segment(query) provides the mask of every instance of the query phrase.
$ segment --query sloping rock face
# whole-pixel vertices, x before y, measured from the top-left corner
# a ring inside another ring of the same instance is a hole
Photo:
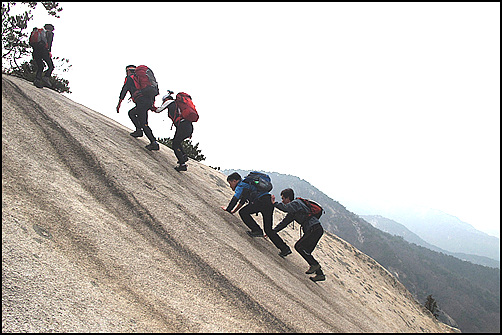
[[[334,235],[325,234],[314,254],[319,258],[327,276],[326,282],[312,283],[304,272],[309,267],[296,252],[284,259],[280,258],[273,244],[266,238],[249,238],[240,219],[221,210],[233,194],[223,174],[198,162],[190,161],[188,172],[179,173],[173,169],[176,160],[172,151],[163,145],[157,153],[146,150],[147,139],[132,139],[126,127],[51,90],[37,88],[24,80],[2,75],[2,332],[442,332],[451,331],[421,306],[398,281],[377,263]],[[281,234],[291,247],[299,235],[297,227],[287,227]],[[282,213],[275,213],[275,224],[281,219]]]

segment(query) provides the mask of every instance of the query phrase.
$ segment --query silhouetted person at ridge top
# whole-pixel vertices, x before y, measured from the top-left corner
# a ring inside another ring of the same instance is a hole
[[[43,29],[34,28],[30,36],[29,43],[33,50],[32,55],[37,65],[37,69],[34,84],[37,88],[42,88],[45,86],[51,88],[50,78],[54,68],[51,51],[54,34],[54,26],[51,24],[46,24]],[[44,61],[48,68],[45,72],[42,78],[42,73],[44,69]]]

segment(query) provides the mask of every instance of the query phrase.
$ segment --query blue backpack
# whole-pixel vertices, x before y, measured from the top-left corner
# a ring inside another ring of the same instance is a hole
[[[244,178],[243,182],[244,182],[253,186],[254,186],[259,193],[266,193],[271,191],[273,187],[272,183],[271,182],[271,178],[266,174],[255,171],[252,171]]]

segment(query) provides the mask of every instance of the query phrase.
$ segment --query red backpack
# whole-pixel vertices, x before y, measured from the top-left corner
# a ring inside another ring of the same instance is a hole
[[[296,198],[299,199],[309,208],[309,211],[308,216],[314,216],[319,219],[324,212],[323,208],[320,205],[313,201],[306,199],[300,198]]]
[[[145,96],[154,97],[159,94],[158,84],[152,70],[145,65],[141,65],[136,68],[133,77],[134,82],[137,90],[135,93],[135,98],[141,95]]]
[[[29,45],[33,47],[34,48],[44,47],[48,50],[48,43],[47,41],[46,32],[44,28],[40,28],[38,29],[34,28],[32,32],[29,39]]]
[[[180,113],[182,118],[192,122],[197,122],[199,118],[199,116],[195,107],[192,101],[191,96],[186,93],[182,92],[179,92],[176,96],[175,102],[176,102],[178,109],[179,107]]]

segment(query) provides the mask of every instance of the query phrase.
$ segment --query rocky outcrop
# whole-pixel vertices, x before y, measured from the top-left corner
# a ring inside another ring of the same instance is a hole
[[[334,235],[326,234],[314,252],[321,262],[327,276],[326,282],[312,283],[304,272],[308,267],[296,252],[282,260],[269,239],[248,237],[240,219],[221,210],[219,206],[227,204],[232,194],[223,174],[198,162],[190,161],[188,172],[180,173],[173,169],[176,160],[171,150],[164,146],[156,153],[145,149],[146,139],[129,137],[130,129],[53,91],[37,88],[24,80],[2,75],[2,332],[445,332],[451,330],[431,316],[393,276],[372,259]],[[298,231],[287,227],[281,234],[292,247],[298,236]],[[282,214],[276,213],[276,223]]]

